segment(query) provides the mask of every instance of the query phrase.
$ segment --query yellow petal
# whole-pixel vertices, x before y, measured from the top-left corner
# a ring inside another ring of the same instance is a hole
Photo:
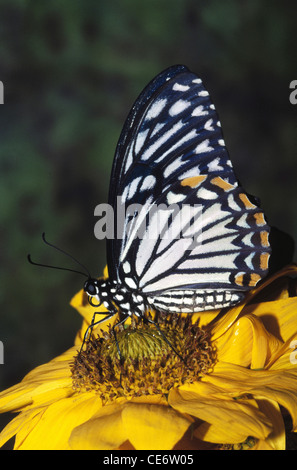
[[[28,424],[29,428],[27,434],[18,445],[17,449],[22,450],[67,450],[70,448],[68,442],[71,432],[75,427],[91,418],[94,413],[102,406],[101,401],[97,396],[92,393],[83,394],[60,400],[52,404],[43,412],[42,417],[32,429],[29,420]]]
[[[188,392],[197,396],[204,397],[208,398],[209,396],[220,399],[222,396],[224,399],[224,388],[220,386],[215,385],[206,380],[206,377],[204,382],[203,379],[196,382],[185,384],[179,387],[179,391]],[[169,392],[169,399],[171,399],[171,395],[174,389]]]
[[[224,334],[219,337],[215,343],[218,353],[218,360],[248,367],[249,366],[254,369],[263,368],[273,353],[282,346],[282,342],[266,331],[261,321],[253,315],[244,315],[235,322]]]
[[[167,406],[128,402],[128,403],[110,405],[105,407],[90,420],[74,429],[71,435],[70,444],[72,449],[91,450],[106,450],[117,449],[128,440],[133,447],[138,450],[151,449],[151,450],[170,449],[179,441],[191,423],[191,420],[183,417]]]
[[[40,418],[42,414],[42,410],[39,408],[36,409],[22,412],[18,414],[15,418],[10,421],[0,434],[0,447],[2,447],[7,441],[13,437],[18,433],[18,436],[23,436],[22,432],[24,429],[28,430],[30,426],[34,425]],[[25,431],[27,436],[28,432]],[[19,438],[22,440],[22,437]]]
[[[130,403],[124,407],[122,415],[123,419],[123,424],[128,438],[132,445],[138,450],[168,450],[173,448],[176,443],[180,440],[190,425],[192,421],[167,406]]]
[[[104,406],[99,412],[86,422],[76,427],[72,432],[69,441],[71,449],[78,450],[109,450],[117,448],[127,440],[127,438],[122,421],[122,405],[114,404],[112,405]]]
[[[297,375],[297,333],[295,333],[290,339],[285,342],[279,350],[275,352],[275,353],[271,358],[269,363],[266,368],[270,370],[286,370],[291,373]]]
[[[284,424],[281,412],[278,403],[272,400],[267,399],[259,397],[259,398],[255,397],[257,402],[260,410],[267,416],[268,416],[272,423],[273,429],[266,439],[266,443],[274,450],[285,450],[286,446],[286,436]]]
[[[296,319],[297,303],[297,296],[284,299],[256,304],[248,305],[244,310],[245,314],[253,313],[253,314],[262,319],[265,326],[270,332],[284,341],[286,341],[291,337],[293,333],[297,333],[297,323]]]
[[[297,429],[297,379],[296,368],[293,372],[280,370],[252,370],[228,363],[220,362],[214,366],[213,373],[206,376],[204,380],[221,390],[234,396],[239,396],[245,394],[251,394],[255,396],[260,396],[277,402],[288,410],[292,416],[294,429]]]
[[[192,321],[193,323],[198,322],[199,327],[201,328],[204,326],[209,325],[213,320],[214,322],[216,318],[219,315],[221,310],[211,310],[209,311],[194,313],[192,317]],[[188,314],[184,314],[185,316]]]
[[[247,294],[243,302],[237,306],[233,307],[221,316],[211,327],[212,338],[215,340],[227,331],[236,320],[242,312],[253,299],[262,291],[269,286],[273,284],[274,281],[284,276],[296,275],[297,271],[297,265],[293,264],[287,266],[273,275],[269,277],[258,286]],[[265,304],[265,302],[262,303]]]
[[[55,380],[66,376],[70,376],[70,372],[69,365],[72,361],[74,356],[76,353],[76,348],[72,347],[62,354],[48,362],[35,368],[27,374],[24,378],[22,382],[32,382],[41,383],[47,380]]]
[[[212,340],[216,340],[228,330],[234,323],[242,311],[245,306],[245,302],[237,306],[232,308],[225,313],[219,318],[217,319],[213,325],[210,325],[210,329]]]
[[[33,405],[41,404],[44,405],[52,402],[56,400],[73,394],[70,366],[70,362],[73,360],[73,356],[76,351],[73,347],[48,363],[37,367],[27,374],[21,382],[0,393],[0,412],[15,411]]]
[[[266,440],[257,440],[255,444],[251,450],[274,450],[270,445],[268,442],[267,438]]]
[[[189,414],[198,418],[205,422],[195,430],[195,437],[211,442],[220,443],[238,443],[242,442],[249,436],[265,439],[272,429],[269,419],[261,412],[255,404],[254,400],[249,400],[215,399],[203,397],[191,392],[179,389],[174,389],[170,392],[169,399],[170,405],[181,412]]]

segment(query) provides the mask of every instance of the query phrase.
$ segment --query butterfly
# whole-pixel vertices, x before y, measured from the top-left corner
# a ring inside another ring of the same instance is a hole
[[[256,199],[246,193],[235,175],[225,144],[218,115],[202,80],[183,65],[176,65],[165,70],[150,82],[137,99],[126,120],[117,145],[111,175],[108,203],[114,210],[115,238],[107,238],[107,253],[108,279],[94,279],[89,277],[83,286],[90,303],[95,307],[103,303],[109,313],[105,319],[119,313],[122,323],[130,316],[144,317],[148,310],[170,313],[190,313],[233,306],[242,301],[248,291],[267,275],[271,251],[269,239],[270,229]],[[118,220],[119,210],[128,206],[137,209],[128,211],[120,224]]]

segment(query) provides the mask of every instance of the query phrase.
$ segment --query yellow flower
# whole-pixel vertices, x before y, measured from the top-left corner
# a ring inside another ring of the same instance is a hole
[[[297,353],[294,349],[297,345],[297,307],[296,284],[292,276],[297,275],[297,266],[291,265],[264,282],[246,297],[243,303],[226,311],[214,311],[190,316],[153,318],[158,325],[132,322],[117,332],[117,344],[108,325],[101,324],[81,355],[77,355],[84,333],[92,318],[93,308],[88,304],[82,290],[70,302],[84,318],[82,328],[78,333],[73,347],[48,363],[33,369],[20,383],[0,393],[0,412],[20,412],[5,428],[0,435],[0,446],[15,435],[15,449],[227,449],[285,449],[285,431],[281,408],[291,414],[293,430],[297,430]],[[118,357],[117,346],[123,355],[122,360]]]

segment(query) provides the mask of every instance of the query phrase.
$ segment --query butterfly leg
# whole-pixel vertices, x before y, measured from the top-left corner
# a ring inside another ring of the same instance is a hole
[[[123,357],[120,350],[119,344],[117,339],[116,330],[115,331],[116,327],[117,327],[123,324],[124,324],[128,317],[128,315],[125,315],[119,322],[114,325],[113,324],[112,331],[114,336],[117,349],[120,361],[122,362],[123,358]]]
[[[91,323],[87,328],[84,334],[84,336],[82,344],[79,353],[81,353],[83,349],[83,347],[86,342],[91,336],[93,328],[101,323],[108,320],[109,319],[114,316],[114,312],[113,312],[108,315],[105,314],[107,313],[105,312],[95,312],[92,319]],[[106,316],[98,321],[94,322],[95,318],[96,315],[106,315]]]

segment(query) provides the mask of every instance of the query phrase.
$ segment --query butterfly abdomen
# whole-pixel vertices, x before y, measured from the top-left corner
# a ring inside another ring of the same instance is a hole
[[[238,303],[243,299],[245,294],[239,291],[238,292],[224,289],[212,290],[208,289],[206,290],[200,289],[198,290],[174,290],[160,293],[159,295],[152,296],[148,296],[148,303],[158,310],[173,313],[193,313],[201,311],[216,309],[220,308],[229,307]]]

